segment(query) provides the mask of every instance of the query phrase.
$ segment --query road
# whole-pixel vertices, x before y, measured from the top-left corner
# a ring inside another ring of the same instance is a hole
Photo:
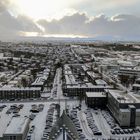
[[[103,135],[104,138],[109,139],[110,138],[110,134],[106,128],[105,124],[104,123],[102,115],[100,111],[98,111],[98,114],[93,114],[96,119],[96,120],[98,124],[98,125],[102,131]]]
[[[57,82],[57,99],[61,99],[60,98],[62,94],[62,82],[61,78],[62,74],[62,69],[60,68],[58,69]]]
[[[11,101],[0,101],[0,103],[28,103],[35,102],[33,103],[38,102],[60,102],[58,101],[63,102],[67,102],[78,101],[78,99],[37,99],[35,100],[25,100]]]
[[[49,97],[54,98],[55,98],[59,99],[62,94],[62,83],[61,79],[62,73],[62,69],[60,68],[59,67],[56,71],[55,77],[54,80],[53,87],[51,91],[51,96]]]

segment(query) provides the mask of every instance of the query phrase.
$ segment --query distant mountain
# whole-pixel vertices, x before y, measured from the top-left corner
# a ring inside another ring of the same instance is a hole
[[[125,41],[129,42],[128,41],[140,42],[140,36],[131,36],[123,37],[115,36],[106,35],[102,36],[98,36],[93,38],[92,37],[88,38],[82,38],[78,37],[74,38],[62,37],[39,37],[41,36],[37,37],[29,37],[19,36],[15,38],[11,39],[3,40],[6,41],[40,41],[38,42],[43,41],[54,41],[58,42],[56,41],[61,42],[90,42],[101,41],[105,42],[103,41],[112,42]]]

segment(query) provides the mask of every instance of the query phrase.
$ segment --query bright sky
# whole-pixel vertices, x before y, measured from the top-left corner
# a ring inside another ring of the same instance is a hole
[[[136,7],[139,3],[139,0],[7,0],[10,1],[10,9],[13,15],[22,14],[28,16],[34,19],[44,19],[44,18],[48,20],[53,19],[59,19],[66,15],[70,15],[76,12],[84,12],[91,16],[95,16],[96,14],[100,14],[102,13],[110,15],[108,16],[115,14],[123,12],[126,13],[135,13],[139,12]]]
[[[7,36],[11,37],[12,34],[16,36],[20,35],[31,36],[59,36],[64,37],[62,36],[69,37],[90,37],[101,36],[122,38],[125,36],[128,38],[132,37],[139,38],[140,34],[140,7],[139,9],[140,4],[140,0],[0,0],[0,37],[8,38]]]
[[[21,14],[26,15],[32,18],[37,19],[44,19],[44,18],[49,20],[52,19],[59,19],[66,15],[70,15],[76,12],[76,10],[72,8],[71,7],[76,4],[77,4],[84,0],[10,0],[11,4],[10,9],[13,14],[16,15],[20,13]]]

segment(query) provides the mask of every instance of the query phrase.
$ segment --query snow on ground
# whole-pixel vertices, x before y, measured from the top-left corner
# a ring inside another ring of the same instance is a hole
[[[45,126],[46,117],[48,108],[50,104],[51,103],[42,103],[40,104],[44,104],[44,108],[42,112],[37,113],[33,113],[37,115],[36,116],[32,122],[31,120],[30,126],[35,125],[35,128],[33,132],[32,137],[35,140],[40,140],[42,136],[43,132],[43,130]],[[6,111],[11,107],[9,106],[14,104],[9,104],[11,103],[7,104],[7,106],[1,113],[0,126],[0,130],[1,134],[0,132],[1,136],[4,131],[5,131],[7,124],[12,118],[12,116],[13,114],[8,115],[7,116]],[[29,117],[30,113],[31,114],[30,110],[32,105],[34,104],[38,105],[41,103],[28,103],[24,104],[23,102],[24,107],[20,110],[18,114],[21,114],[19,115],[24,117],[25,116]],[[15,103],[18,105],[21,103]],[[3,129],[4,127],[5,129]]]
[[[111,134],[108,132],[109,128],[108,130],[104,124],[104,122],[102,118],[100,117],[102,116],[100,112],[101,111],[92,111],[92,114],[95,121],[95,123],[99,129],[102,133],[104,138],[108,138],[106,139],[110,138],[108,136]]]
[[[5,132],[7,125],[10,121],[11,120],[14,113],[8,114],[6,114],[7,110],[9,109],[11,105],[15,104],[18,105],[22,104],[24,105],[22,109],[20,110],[18,114],[23,117],[25,116],[29,117],[30,113],[31,114],[30,110],[32,107],[32,105],[36,105],[43,104],[44,106],[44,108],[42,112],[36,113],[32,113],[36,115],[34,119],[34,120],[31,121],[30,126],[30,127],[34,125],[36,127],[31,135],[31,140],[41,140],[41,139],[43,135],[43,131],[45,127],[46,121],[47,112],[50,105],[51,104],[53,103],[60,104],[61,110],[60,109],[60,114],[62,114],[63,110],[66,109],[72,110],[74,108],[80,105],[78,100],[65,100],[61,101],[57,100],[58,101],[44,102],[36,102],[38,101],[33,102],[29,102],[23,103],[25,102],[19,103],[6,103],[7,107],[4,108],[0,113],[0,137]],[[84,134],[88,140],[96,139],[96,138],[100,139],[104,138],[109,139],[107,138],[118,139],[129,138],[130,136],[134,136],[138,138],[136,139],[140,138],[140,133],[134,134],[112,135],[110,131],[111,130],[112,130],[111,128],[103,116],[103,114],[101,113],[105,112],[101,110],[97,110],[89,109],[91,112],[94,119],[95,123],[100,131],[102,132],[102,136],[94,136],[93,133],[89,127],[87,121],[87,117],[84,111],[87,109],[87,108],[84,102],[82,102],[82,106],[81,110],[78,110],[78,116],[80,124]],[[2,105],[4,105],[4,103],[0,103],[0,107]],[[55,121],[58,118],[54,117],[53,117]],[[55,113],[54,114],[55,116]]]
[[[9,115],[6,114],[7,108],[4,108],[2,112],[0,112],[0,136],[1,138],[3,134],[6,130],[8,123],[11,121],[12,117],[13,116]]]
[[[43,131],[45,126],[44,124],[46,123],[46,117],[48,109],[48,107],[49,106],[45,105],[43,111],[37,115],[36,116],[32,123],[30,124],[35,126],[35,131],[34,129],[33,135],[34,139],[37,140],[41,139],[42,135],[43,135]]]
[[[94,136],[91,130],[88,126],[86,118],[86,116],[83,111],[80,111],[78,114],[78,115],[82,129],[83,129],[85,135],[88,139],[92,139]]]
[[[5,131],[7,127],[7,125],[10,121],[11,120],[13,115],[14,115],[14,113],[8,114],[6,114],[7,110],[11,107],[10,106],[15,104],[18,105],[22,104],[24,105],[22,109],[20,110],[18,114],[23,117],[25,116],[28,117],[32,114],[30,111],[32,107],[32,105],[36,105],[38,106],[39,104],[43,104],[44,106],[44,108],[42,112],[36,113],[32,113],[36,115],[34,119],[34,120],[31,121],[30,126],[30,128],[33,124],[35,127],[35,128],[32,134],[31,135],[31,140],[41,140],[41,139],[43,135],[43,131],[45,127],[46,121],[47,112],[50,105],[50,104],[54,103],[59,104],[60,102],[61,110],[61,115],[63,111],[63,110],[68,107],[67,106],[71,105],[69,106],[77,105],[80,103],[78,102],[74,100],[75,101],[59,101],[61,102],[57,101],[53,102],[54,101],[50,102],[29,102],[23,103],[25,102],[19,103],[0,103],[0,106],[5,104],[8,106],[4,108],[0,113],[0,136],[2,136],[2,135]],[[57,119],[54,116],[55,120]]]

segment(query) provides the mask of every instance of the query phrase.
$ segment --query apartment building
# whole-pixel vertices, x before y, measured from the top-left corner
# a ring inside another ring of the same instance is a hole
[[[109,109],[112,113],[114,117],[118,122],[121,125],[119,126],[130,127],[134,127],[138,125],[140,125],[140,101],[132,95],[118,90],[107,90],[107,93],[106,91],[108,98],[107,97],[108,102],[107,100],[107,105]]]

